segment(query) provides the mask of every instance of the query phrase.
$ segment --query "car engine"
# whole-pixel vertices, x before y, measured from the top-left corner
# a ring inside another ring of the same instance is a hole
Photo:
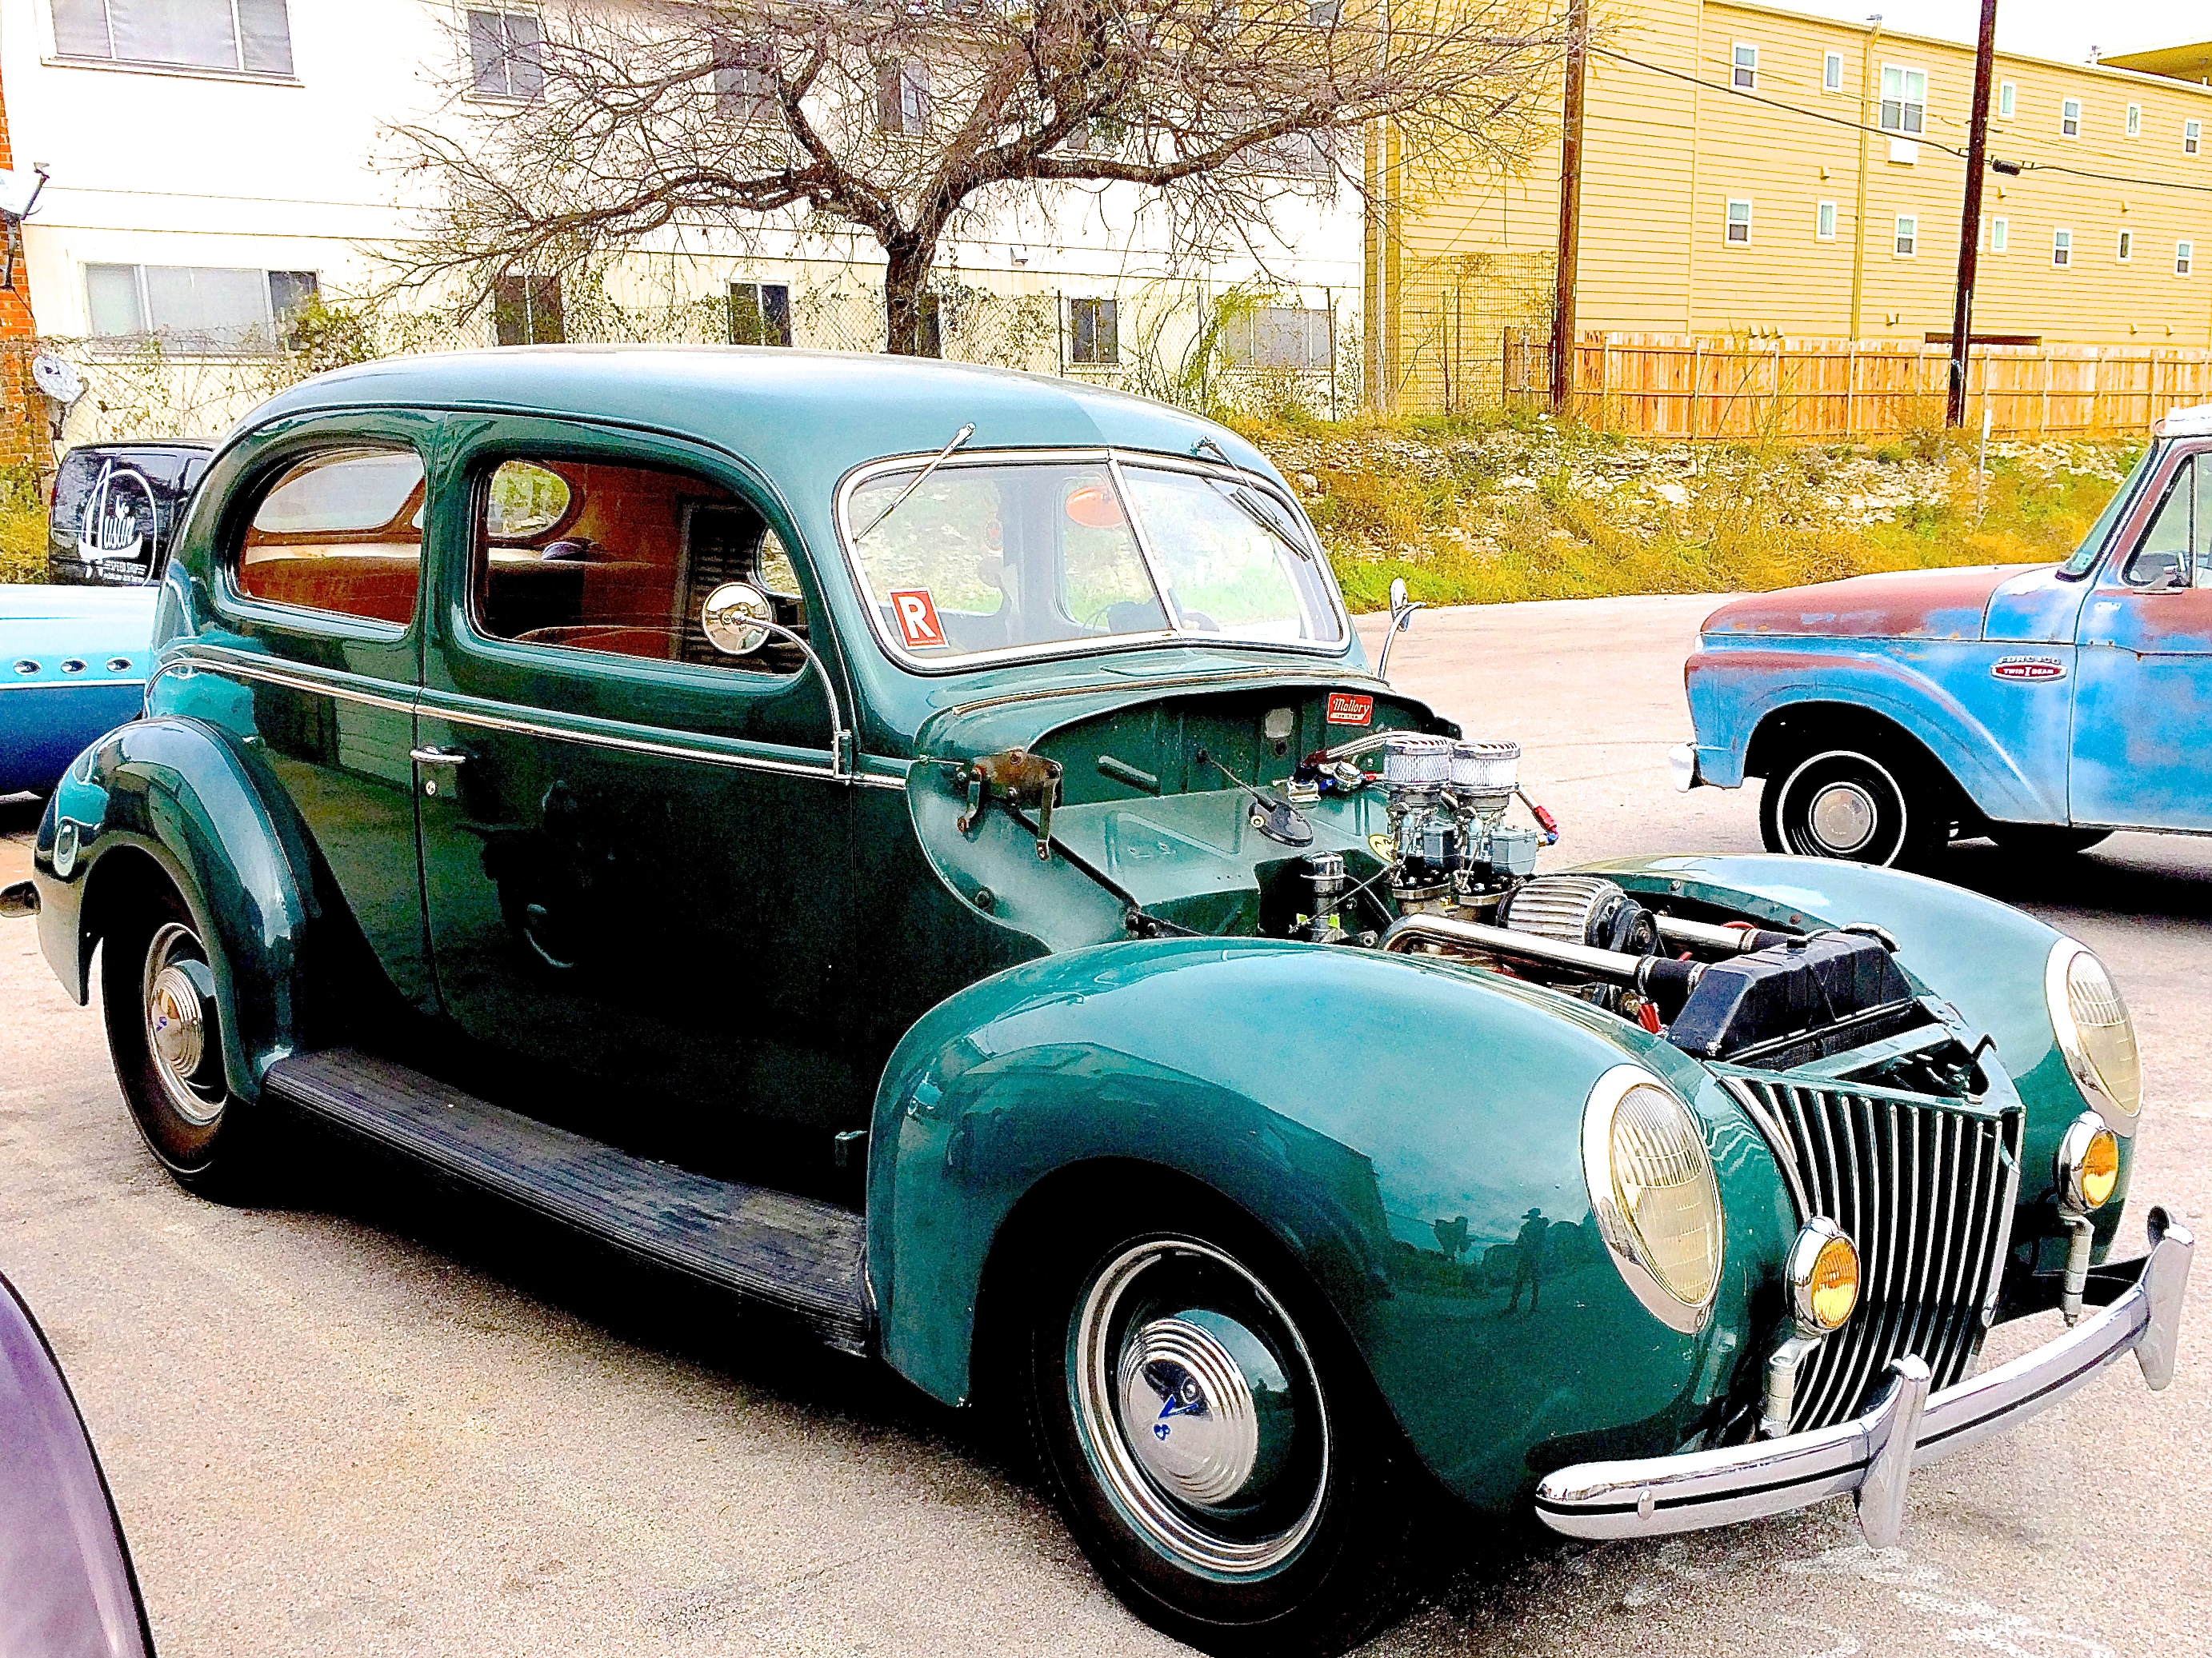
[[[1537,874],[1537,852],[1558,838],[1554,820],[1519,787],[1519,746],[1389,732],[1309,756],[1282,787],[1292,807],[1371,787],[1384,795],[1388,830],[1369,837],[1379,872],[1355,884],[1341,853],[1314,853],[1297,861],[1303,893],[1295,934],[1318,942],[1451,957],[1573,994],[1643,1026],[1701,1060],[1778,1070],[1812,1063],[1937,1022],[1894,961],[1894,941],[1873,926],[1797,932],[1748,920],[1653,909],[1614,882],[1597,876]],[[1952,1091],[1971,1084],[1973,1058],[1955,1043],[1917,1048],[1918,1071],[1893,1081]],[[1370,889],[1388,893],[1389,911],[1380,931],[1357,931],[1359,897]],[[1505,822],[1515,799],[1527,805],[1534,826]],[[1356,762],[1379,751],[1377,770]]]

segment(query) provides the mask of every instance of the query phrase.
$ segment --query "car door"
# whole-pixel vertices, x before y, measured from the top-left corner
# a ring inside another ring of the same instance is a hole
[[[2103,562],[2080,617],[2069,783],[2070,816],[2075,823],[2184,830],[2212,830],[2212,445],[2178,446],[2157,486],[2156,505],[2140,535]]]
[[[198,718],[229,733],[250,763],[268,770],[270,798],[289,803],[343,901],[347,920],[403,1002],[427,1011],[434,1005],[416,858],[411,750],[423,610],[420,597],[425,480],[439,431],[435,418],[393,410],[295,421],[236,459],[212,563],[204,617],[179,656],[149,686],[149,711]],[[343,999],[357,1007],[368,1002],[362,986]]]
[[[453,1027],[506,1061],[525,1109],[590,1121],[592,1132],[710,1172],[744,1170],[780,1123],[829,1163],[831,1133],[866,1123],[873,1079],[854,1065],[846,1028],[851,789],[835,776],[827,675],[839,672],[833,641],[815,639],[818,656],[774,635],[742,656],[720,649],[702,623],[706,598],[733,580],[773,590],[775,619],[802,641],[820,609],[781,507],[727,459],[673,442],[556,420],[459,417],[434,508],[441,602],[430,628],[416,762],[425,897],[440,1003]]]

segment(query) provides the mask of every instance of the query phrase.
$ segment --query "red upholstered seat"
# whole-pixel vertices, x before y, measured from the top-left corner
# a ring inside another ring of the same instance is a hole
[[[320,550],[248,557],[239,570],[239,589],[249,597],[276,604],[407,624],[414,613],[420,570],[419,549],[370,551]]]
[[[653,659],[674,660],[680,641],[677,634],[667,629],[612,624],[587,624],[548,627],[533,629],[516,636],[516,642],[556,645],[574,649],[588,650]]]

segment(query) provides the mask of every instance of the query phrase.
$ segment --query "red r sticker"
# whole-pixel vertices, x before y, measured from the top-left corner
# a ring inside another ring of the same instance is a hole
[[[904,643],[910,648],[942,647],[947,644],[930,592],[927,590],[890,592],[889,598]]]
[[[1327,722],[1334,725],[1365,726],[1371,724],[1374,705],[1373,696],[1333,692],[1327,700]]]

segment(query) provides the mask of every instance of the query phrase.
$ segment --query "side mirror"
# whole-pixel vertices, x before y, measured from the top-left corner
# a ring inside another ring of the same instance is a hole
[[[775,618],[772,602],[764,592],[744,582],[731,582],[720,585],[708,594],[702,606],[702,627],[708,641],[719,653],[733,657],[754,654],[768,641]]]
[[[1385,637],[1376,671],[1376,677],[1387,679],[1389,659],[1397,637],[1409,629],[1413,614],[1419,610],[1428,606],[1424,602],[1411,600],[1404,578],[1394,578],[1389,589],[1390,627]]]

